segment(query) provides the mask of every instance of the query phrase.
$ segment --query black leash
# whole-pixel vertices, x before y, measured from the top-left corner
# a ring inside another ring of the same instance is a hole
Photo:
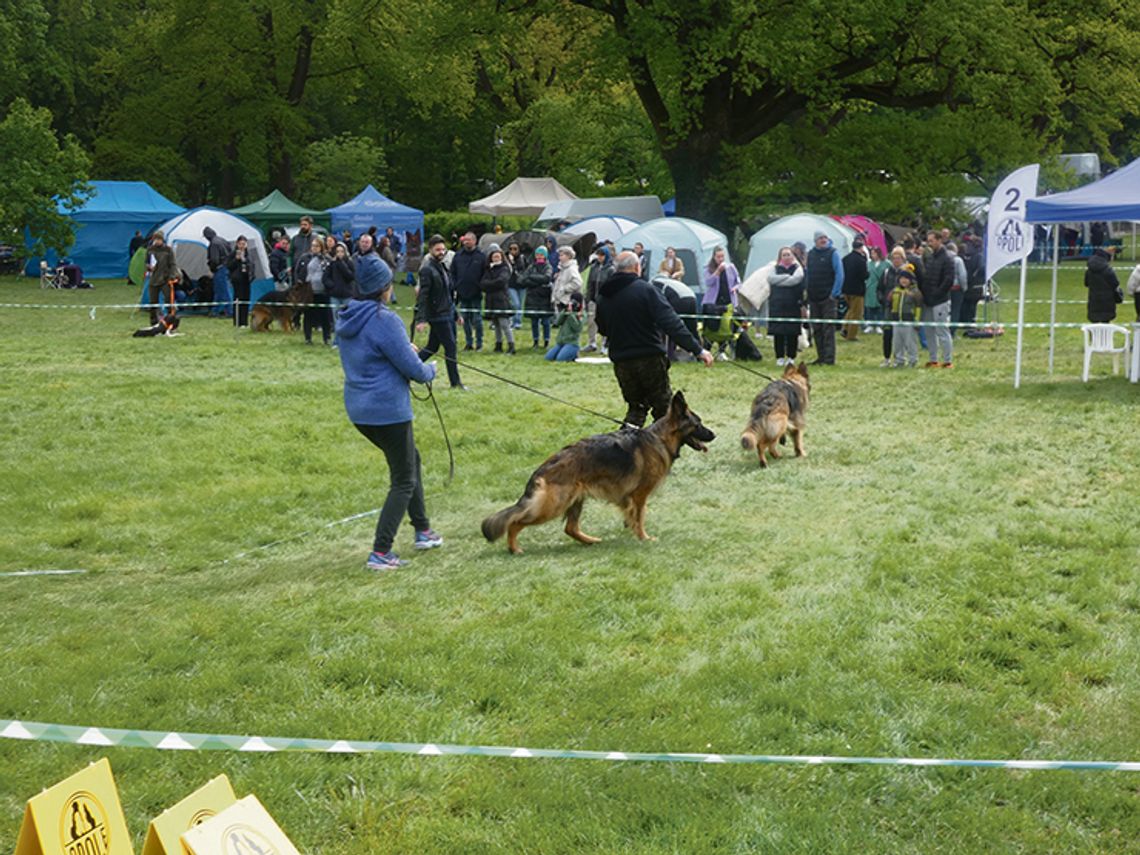
[[[455,364],[467,370],[471,370],[516,387],[564,405],[584,412],[621,426],[625,426],[625,422],[574,403],[564,400],[538,389],[502,376],[456,359]]]
[[[449,457],[449,475],[446,483],[450,484],[454,477],[455,471],[455,461],[454,454],[438,402],[433,393],[432,382],[426,384],[427,390],[427,394],[423,399],[415,395],[413,390],[412,396],[421,401],[427,399],[433,403],[445,442]]]
[[[769,381],[774,382],[776,378],[771,377],[768,375],[750,368],[734,360],[730,360],[729,363],[734,366],[749,373],[753,374]]]

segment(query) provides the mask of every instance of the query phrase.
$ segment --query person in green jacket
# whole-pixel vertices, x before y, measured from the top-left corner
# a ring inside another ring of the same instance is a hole
[[[558,332],[555,344],[547,352],[545,356],[546,361],[571,362],[576,361],[579,351],[579,344],[580,336],[583,325],[583,299],[580,293],[575,292],[570,297],[570,301],[566,308],[558,311],[553,321],[553,325],[558,328]]]
[[[868,275],[864,308],[864,318],[865,324],[863,330],[865,334],[875,333],[880,334],[883,330],[879,324],[884,318],[884,309],[880,292],[882,285],[882,277],[889,264],[885,259],[882,251],[879,247],[870,246],[871,255],[868,267]]]

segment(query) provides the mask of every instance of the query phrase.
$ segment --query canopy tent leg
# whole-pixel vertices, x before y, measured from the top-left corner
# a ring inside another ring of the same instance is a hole
[[[1019,389],[1021,380],[1025,305],[1026,295],[1026,279],[1028,256],[1023,256],[1021,260],[1017,328],[1017,336],[1015,365],[1014,388]]]
[[[1050,314],[1049,342],[1048,373],[1052,375],[1054,368],[1055,338],[1056,309],[1057,305],[1058,275],[1060,230],[1061,224],[1057,223],[1054,228],[1051,305]]]

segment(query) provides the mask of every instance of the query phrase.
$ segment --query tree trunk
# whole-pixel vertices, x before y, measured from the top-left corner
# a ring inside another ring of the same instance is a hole
[[[722,140],[712,133],[697,133],[688,136],[663,149],[663,156],[672,176],[676,193],[676,214],[702,222],[720,230],[729,236],[732,227],[730,215],[714,191],[711,181],[720,174]]]

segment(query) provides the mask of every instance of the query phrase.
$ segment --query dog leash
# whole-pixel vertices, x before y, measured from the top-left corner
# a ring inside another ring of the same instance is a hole
[[[734,360],[730,360],[729,363],[734,366],[749,373],[753,374],[774,383],[775,379],[763,373],[750,368]]]
[[[411,392],[412,396],[420,401],[426,400],[430,400],[434,406],[441,429],[449,457],[449,475],[446,483],[450,484],[454,478],[455,470],[455,460],[453,450],[440,408],[437,400],[434,394],[431,381],[426,384],[427,390],[427,394],[422,398],[416,395],[414,391]]]
[[[454,363],[458,366],[484,375],[572,408],[576,409],[621,426],[627,426],[624,421],[601,413],[572,402],[562,399],[536,388],[475,366],[455,359]]]

